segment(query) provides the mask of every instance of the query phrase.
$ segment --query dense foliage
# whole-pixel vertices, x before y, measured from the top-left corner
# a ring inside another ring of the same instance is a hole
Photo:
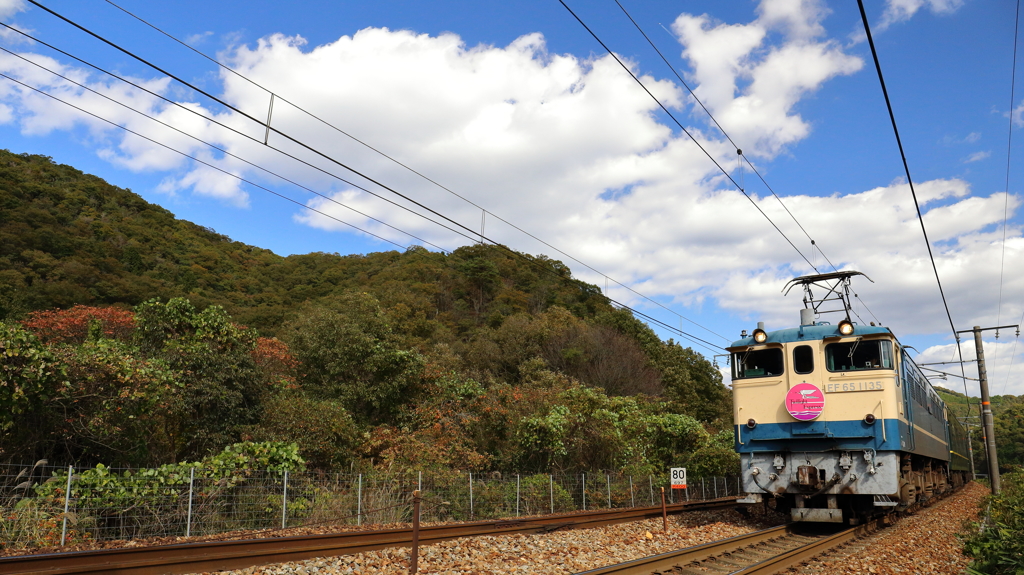
[[[1019,470],[1002,476],[1002,492],[986,499],[983,511],[987,509],[988,517],[986,521],[970,524],[968,535],[965,539],[964,552],[973,559],[967,572],[977,575],[1017,575],[1024,572],[1024,471]]]
[[[0,153],[0,460],[31,461],[42,458],[81,465],[156,466],[201,459],[241,441],[296,443],[309,466],[319,469],[362,467],[536,472],[607,469],[646,473],[672,465],[689,465],[695,474],[727,473],[736,467],[731,447],[730,398],[717,369],[695,351],[664,340],[626,311],[613,308],[596,287],[575,280],[561,262],[484,245],[466,246],[446,255],[421,249],[346,256],[323,253],[284,257],[237,242],[184,221],[126,191],[43,157]]]

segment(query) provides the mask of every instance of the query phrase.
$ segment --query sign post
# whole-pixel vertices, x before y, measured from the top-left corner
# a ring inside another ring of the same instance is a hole
[[[687,485],[686,468],[670,468],[670,483],[672,489],[686,489]]]

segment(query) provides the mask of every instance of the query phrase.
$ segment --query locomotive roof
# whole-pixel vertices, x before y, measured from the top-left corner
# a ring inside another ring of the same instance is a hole
[[[856,324],[854,332],[851,336],[840,336],[838,325],[808,325],[795,328],[789,328],[771,331],[767,331],[767,339],[765,343],[787,343],[805,341],[821,340],[827,337],[851,337],[878,334],[892,334],[888,327],[876,326],[867,326]],[[764,344],[756,344],[752,335],[731,343],[730,348]]]

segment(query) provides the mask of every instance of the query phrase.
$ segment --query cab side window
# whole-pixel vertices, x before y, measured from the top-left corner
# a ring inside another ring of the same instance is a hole
[[[814,353],[812,347],[808,345],[801,345],[793,349],[793,363],[794,371],[799,374],[807,374],[814,371]]]

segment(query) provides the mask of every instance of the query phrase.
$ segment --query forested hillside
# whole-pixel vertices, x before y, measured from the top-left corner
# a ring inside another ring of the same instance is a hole
[[[1000,467],[1004,469],[1024,467],[1024,396],[996,395],[990,398],[997,440],[997,453]],[[951,412],[961,420],[969,422],[972,426],[972,448],[974,452],[975,465],[977,473],[987,473],[986,463],[980,423],[980,397],[971,397],[969,407],[967,395],[941,387],[936,387],[937,391],[949,407]]]
[[[469,246],[446,255],[419,248],[362,255],[315,254],[281,257],[191,224],[125,190],[43,157],[0,153],[0,460],[150,465],[200,458],[239,441],[293,441],[309,464],[319,468],[384,467],[535,471],[582,469],[625,469],[642,472],[684,463],[700,474],[732,471],[730,398],[718,371],[699,354],[672,341],[665,342],[628,312],[613,308],[596,287],[574,280],[565,264],[540,256],[518,257],[494,246]]]

